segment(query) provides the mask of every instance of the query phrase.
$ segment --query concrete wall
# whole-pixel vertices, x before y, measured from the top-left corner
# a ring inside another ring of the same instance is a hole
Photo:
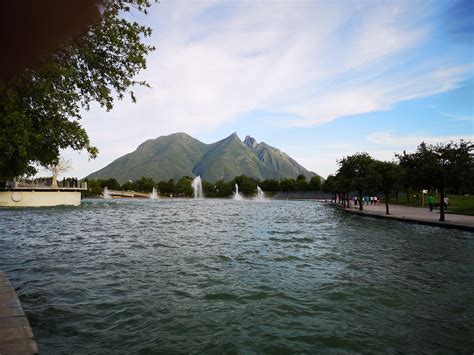
[[[77,191],[17,191],[0,191],[0,207],[41,207],[46,206],[69,205],[78,206],[81,202],[81,192]]]
[[[301,191],[297,192],[280,192],[276,193],[273,197],[275,199],[305,199],[330,200],[331,198],[331,194],[320,191]]]

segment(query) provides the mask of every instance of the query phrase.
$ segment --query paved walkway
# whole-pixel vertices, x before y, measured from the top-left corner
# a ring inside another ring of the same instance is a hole
[[[0,271],[0,355],[33,354],[38,354],[38,349],[35,341],[28,321],[18,299],[15,291],[9,281],[4,274]]]
[[[445,214],[445,222],[440,222],[439,219],[440,210],[429,211],[428,207],[422,208],[394,205],[389,205],[390,216],[385,214],[385,204],[379,203],[380,204],[364,206],[364,210],[362,212],[358,210],[357,206],[352,206],[348,209],[344,210],[348,212],[357,213],[377,217],[389,218],[393,219],[427,224],[462,229],[472,231],[474,231],[474,216],[470,216],[455,214]]]

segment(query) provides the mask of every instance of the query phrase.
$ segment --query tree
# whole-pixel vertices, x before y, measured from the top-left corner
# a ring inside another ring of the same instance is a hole
[[[69,171],[71,169],[71,165],[70,160],[65,160],[65,159],[61,157],[58,161],[57,163],[48,165],[47,164],[46,168],[52,175],[52,184],[51,184],[53,188],[57,188],[57,179],[58,177],[61,173]]]
[[[309,189],[309,185],[307,181],[306,180],[306,176],[302,174],[301,174],[297,176],[295,184],[295,187],[297,191],[308,191]]]
[[[399,164],[403,171],[401,178],[401,183],[406,193],[407,204],[410,202],[410,197],[412,190],[419,190],[428,187],[425,182],[433,180],[432,177],[427,177],[426,175],[428,172],[423,166],[424,163],[422,159],[418,159],[414,154],[407,154],[404,150],[403,154],[395,154],[399,161]],[[426,145],[423,142],[420,146],[422,146],[426,149]],[[434,186],[430,185],[429,187],[431,188]]]
[[[339,168],[337,175],[339,177],[339,181],[344,184],[347,192],[351,190],[358,192],[359,202],[359,209],[363,211],[363,204],[362,202],[363,194],[373,186],[376,177],[371,167],[373,160],[368,153],[357,153],[355,154],[344,158],[338,162]]]
[[[176,184],[176,192],[178,195],[187,196],[193,196],[194,191],[192,185],[193,178],[186,176],[185,176],[178,180]]]
[[[151,29],[121,17],[121,14],[132,10],[145,13],[151,4],[150,0],[121,0],[106,2],[105,10],[99,23],[93,26],[83,35],[75,39],[72,45],[63,48],[44,60],[42,64],[35,69],[27,69],[18,78],[7,85],[0,83],[0,179],[10,179],[16,176],[33,174],[37,171],[34,165],[51,166],[59,163],[60,149],[86,150],[92,159],[98,154],[97,148],[91,145],[87,133],[80,123],[81,110],[89,110],[91,102],[97,102],[108,111],[113,108],[115,94],[121,100],[127,93],[135,103],[135,94],[129,89],[137,84],[147,86],[146,82],[133,80],[139,71],[146,68],[146,55],[155,48],[142,43],[143,38],[151,35]]]
[[[133,191],[137,190],[136,186],[133,180],[130,180],[123,184],[122,183],[121,189],[125,191]]]
[[[97,196],[101,194],[103,190],[103,188],[102,188],[99,180],[91,180],[85,179],[84,181],[87,183],[88,191],[87,195]]]
[[[174,179],[171,179],[167,181],[160,181],[158,184],[158,188],[160,192],[160,193],[167,194],[174,194],[175,192],[176,185],[175,184]]]
[[[290,178],[285,178],[280,181],[280,187],[282,191],[288,192],[292,192],[296,191],[296,182],[294,179]]]
[[[388,162],[375,160],[372,164],[372,168],[378,176],[377,186],[376,187],[379,191],[383,193],[385,198],[386,214],[389,215],[389,199],[390,195],[398,185],[402,176],[402,170],[398,164],[392,162]]]
[[[437,188],[440,192],[440,221],[445,221],[445,212],[443,206],[443,201],[445,196],[446,188],[463,186],[466,182],[474,180],[474,162],[473,155],[474,144],[462,140],[458,143],[441,143],[434,145],[428,145],[423,142],[418,147],[416,152],[412,154],[408,154],[404,153],[403,156],[398,156],[401,162],[410,161],[410,165],[405,164],[409,176],[412,176],[416,184]]]
[[[333,175],[329,175],[322,185],[322,191],[327,193],[331,193],[332,195],[332,200],[336,200],[335,196],[337,191],[336,186],[336,177]]]
[[[102,188],[102,189],[106,187],[111,190],[121,190],[121,186],[118,181],[114,178],[108,178],[110,179],[102,180],[101,179],[100,184]]]
[[[311,191],[320,191],[321,189],[321,180],[320,176],[314,175],[316,176],[311,177],[311,178],[309,182],[309,187]]]
[[[344,175],[344,173],[340,172],[338,172],[335,177],[334,182],[335,193],[339,196],[339,203],[343,204],[344,208],[347,204],[347,207],[349,207],[349,195],[353,188],[353,182],[351,177],[349,176]]]
[[[136,191],[145,192],[151,193],[156,184],[153,178],[147,177],[141,177],[141,178],[137,180],[134,183]]]
[[[239,192],[243,193],[245,195],[251,195],[255,193],[256,191],[256,187],[259,182],[259,181],[253,178],[243,175],[240,176],[235,178],[234,180],[236,184],[238,184],[239,188]]]
[[[279,191],[280,189],[280,184],[278,180],[274,179],[264,179],[266,180],[262,181],[260,187],[265,191]]]
[[[226,197],[232,195],[232,194],[234,190],[235,183],[232,181],[228,182],[222,181],[224,180],[220,180],[216,182],[214,186],[215,186],[216,196],[221,197]]]

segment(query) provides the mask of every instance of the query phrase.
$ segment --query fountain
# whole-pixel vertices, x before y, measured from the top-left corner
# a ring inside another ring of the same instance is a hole
[[[234,200],[239,201],[243,199],[242,195],[239,192],[238,184],[235,184],[235,190],[233,198]]]
[[[203,194],[202,181],[200,176],[198,176],[193,180],[192,185],[194,192],[194,198],[197,199],[203,198],[204,196]]]
[[[150,199],[153,200],[157,200],[158,198],[157,191],[155,187],[154,186],[151,194],[150,192]]]
[[[265,200],[265,195],[262,189],[257,185],[257,198],[255,198],[259,201],[261,201]]]
[[[108,187],[105,187],[103,191],[103,199],[112,199],[112,195],[110,193],[108,189]]]

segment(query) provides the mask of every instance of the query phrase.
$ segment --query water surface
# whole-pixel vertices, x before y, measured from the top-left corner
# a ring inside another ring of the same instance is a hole
[[[43,354],[140,353],[230,353],[349,352],[460,352],[471,353],[474,349],[474,235],[468,232],[352,216],[326,205],[311,201],[166,200],[154,201],[127,200],[111,201],[89,200],[76,208],[0,209],[0,269],[6,273],[17,290]]]

